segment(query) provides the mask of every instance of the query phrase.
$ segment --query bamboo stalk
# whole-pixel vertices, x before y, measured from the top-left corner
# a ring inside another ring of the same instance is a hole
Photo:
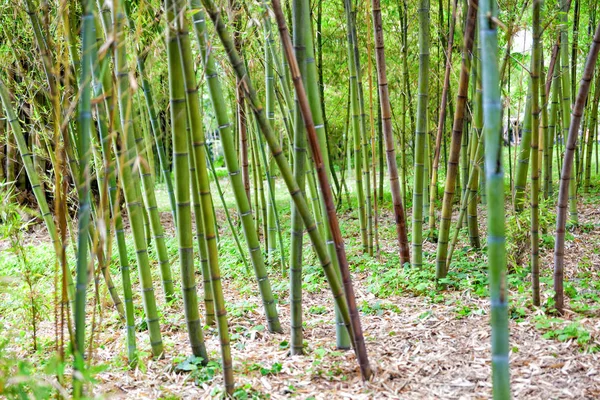
[[[382,120],[382,126],[385,139],[386,157],[394,210],[397,240],[400,256],[400,260],[403,265],[410,262],[410,252],[408,244],[405,213],[401,195],[397,168],[393,133],[392,126],[391,107],[387,77],[383,30],[380,0],[372,0],[372,8],[375,42],[376,64],[378,76],[378,87]]]
[[[554,276],[555,306],[557,311],[562,314],[564,310],[563,280],[564,270],[565,229],[567,217],[567,208],[569,204],[570,188],[570,182],[572,178],[573,161],[576,142],[584,108],[594,71],[600,49],[600,23],[596,29],[591,47],[587,57],[583,74],[578,93],[571,115],[570,123],[566,140],[566,145],[563,164],[561,173],[558,198],[554,258]]]
[[[508,309],[506,275],[504,176],[502,165],[502,146],[499,134],[501,130],[501,109],[500,78],[498,68],[498,47],[496,22],[498,13],[496,0],[482,0],[479,6],[479,23],[482,63],[482,102],[483,106],[485,153],[485,164],[488,217],[488,250],[489,284],[491,307],[491,335],[492,391],[494,400],[510,399],[509,352]]]

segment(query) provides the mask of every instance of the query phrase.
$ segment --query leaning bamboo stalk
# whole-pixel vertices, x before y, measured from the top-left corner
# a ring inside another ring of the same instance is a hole
[[[39,177],[33,165],[32,159],[33,155],[29,149],[26,142],[17,116],[14,111],[10,96],[2,78],[0,78],[0,95],[6,114],[8,122],[13,132],[14,141],[23,161],[23,165],[27,174],[29,180],[40,211],[41,216],[44,221],[52,242],[54,248],[59,255],[60,245],[57,229],[47,203],[45,195],[41,189]],[[74,298],[75,292],[74,284],[71,279],[69,283],[69,297]],[[69,272],[68,276],[72,276]]]
[[[304,28],[306,32],[306,78],[307,84],[306,89],[315,125],[315,128],[321,149],[327,149],[327,140],[326,127],[323,117],[322,100],[318,85],[318,75],[317,68],[315,63],[312,28],[310,23],[306,23]],[[351,345],[349,336],[340,313],[339,309],[336,304],[336,315],[335,319],[336,323],[336,345],[338,349],[348,349]],[[324,234],[327,245],[329,255],[335,270],[339,272],[339,266],[334,243],[330,228],[327,224],[324,228]],[[323,151],[322,156],[327,175],[333,177],[330,167],[330,161],[328,151]],[[326,206],[322,191],[319,191],[321,208],[325,214]],[[309,9],[308,1],[303,0],[302,4],[305,9]]]
[[[470,0],[469,7],[463,41],[463,51],[456,106],[455,110],[448,163],[447,174],[441,214],[439,235],[436,259],[436,277],[440,279],[445,277],[447,273],[446,259],[447,255],[449,233],[452,211],[452,204],[454,195],[456,188],[456,177],[458,173],[458,167],[464,122],[465,111],[469,82],[470,63],[469,58],[473,48],[478,0]]]
[[[554,257],[554,275],[555,307],[558,312],[562,313],[564,309],[563,283],[564,267],[565,230],[570,191],[569,187],[572,176],[573,161],[577,138],[584,108],[594,71],[600,49],[600,23],[596,29],[591,47],[587,57],[584,70],[577,97],[571,113],[572,118],[568,130],[565,151],[560,180],[557,210],[556,231]]]
[[[233,44],[232,38],[212,0],[201,0],[215,26],[218,35],[225,48],[230,62],[237,76],[241,81],[253,111],[256,116],[263,134],[276,161],[289,192],[294,202],[301,212],[307,232],[310,237],[328,281],[334,298],[340,309],[344,322],[349,330],[352,339],[355,339],[350,324],[350,315],[343,290],[338,281],[327,252],[326,246],[317,229],[306,202],[292,174],[291,169],[285,157],[276,137],[264,115],[264,110],[258,99],[250,80],[245,66]],[[328,213],[336,210],[328,208]],[[371,374],[365,376],[367,379]]]
[[[369,379],[372,374],[369,362],[359,317],[356,305],[356,301],[350,275],[343,241],[335,208],[334,200],[324,164],[307,96],[303,85],[299,67],[294,55],[291,42],[279,0],[273,0],[272,2],[278,25],[281,39],[296,91],[299,106],[302,112],[302,117],[308,136],[313,158],[318,174],[320,187],[325,201],[329,225],[336,247],[336,252],[344,285],[344,291],[350,315],[351,329],[354,342],[354,346],[361,369],[362,379]]]
[[[570,4],[570,0],[560,0],[561,9],[560,18],[561,23],[560,28],[560,58],[561,80],[562,99],[561,106],[562,118],[563,138],[565,141],[569,134],[571,113],[571,80],[576,78],[570,76],[569,66],[568,35],[567,29],[568,19],[568,12]],[[576,175],[571,168],[571,179],[569,191],[569,218],[571,223],[578,224],[577,205],[577,198]]]
[[[452,15],[450,25],[446,54],[446,61],[443,87],[442,91],[437,130],[430,185],[429,214],[429,237],[433,239],[435,227],[435,201],[438,194],[438,189],[437,185],[439,164],[440,153],[446,119],[448,98],[448,93],[450,90],[450,74],[452,70],[452,52],[454,41],[454,33],[456,21],[456,13],[458,0],[454,0],[452,7]]]
[[[600,70],[597,69],[595,87],[593,101],[590,116],[590,124],[588,136],[587,155],[584,183],[584,190],[586,193],[590,191],[591,185],[591,176],[592,154],[592,149],[597,140],[598,113],[593,111],[597,110],[600,102]]]
[[[144,229],[143,211],[141,199],[139,174],[133,172],[133,167],[135,156],[135,145],[134,136],[132,131],[131,108],[129,80],[129,74],[126,69],[125,36],[123,28],[125,18],[119,1],[114,1],[112,10],[114,25],[113,30],[114,42],[114,68],[117,79],[117,103],[119,124],[122,131],[120,136],[121,148],[116,151],[119,176],[122,185],[131,226],[141,284],[141,288],[152,350],[154,357],[160,357],[163,352],[163,345],[156,302]],[[117,147],[114,141],[112,146]]]

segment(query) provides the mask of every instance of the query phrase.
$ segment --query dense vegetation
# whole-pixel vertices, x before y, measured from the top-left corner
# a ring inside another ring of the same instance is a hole
[[[397,373],[372,347],[381,342],[412,346],[410,334],[390,328],[382,340],[369,316],[403,316],[402,303],[416,296],[424,307],[446,303],[456,319],[489,317],[490,345],[486,359],[494,399],[511,398],[510,362],[520,350],[509,339],[509,325],[532,324],[539,339],[567,342],[594,358],[600,346],[589,326],[597,324],[600,283],[595,257],[600,251],[598,228],[598,133],[600,24],[595,1],[488,0],[414,1],[230,0],[19,1],[0,4],[0,331],[0,395],[23,398],[111,396],[107,374],[155,373],[163,366],[199,392],[158,390],[151,397],[226,396],[264,398],[275,383],[284,381],[283,396],[310,396],[284,380],[299,360],[314,359],[306,378],[360,376],[365,383],[353,387],[353,395],[383,396]],[[335,331],[335,351],[311,344],[309,326],[326,326]],[[254,348],[257,335],[283,356],[273,363],[249,363],[269,350]],[[405,379],[394,395],[418,396]],[[330,355],[350,362],[319,367]],[[418,321],[428,321],[432,308],[419,312]],[[247,381],[258,374],[266,391]],[[475,306],[473,299],[489,298],[488,306]],[[136,386],[151,385],[138,376]],[[317,323],[305,316],[323,316]]]

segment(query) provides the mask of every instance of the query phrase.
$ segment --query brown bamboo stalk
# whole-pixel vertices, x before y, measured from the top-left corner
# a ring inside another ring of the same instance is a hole
[[[372,0],[372,10],[374,29],[376,63],[378,78],[378,86],[382,119],[382,127],[385,139],[386,155],[393,203],[397,237],[400,255],[401,264],[410,263],[410,253],[407,235],[406,221],[400,188],[395,152],[394,139],[392,128],[391,109],[387,76],[384,43],[381,9],[380,0]]]
[[[600,48],[600,23],[596,29],[590,51],[586,60],[585,67],[576,100],[571,112],[572,116],[567,138],[560,180],[557,211],[555,244],[554,257],[554,276],[555,306],[557,311],[562,314],[564,309],[563,279],[564,271],[564,259],[565,237],[567,214],[567,209],[569,201],[569,187],[577,138],[585,104],[591,83],[595,66]]]

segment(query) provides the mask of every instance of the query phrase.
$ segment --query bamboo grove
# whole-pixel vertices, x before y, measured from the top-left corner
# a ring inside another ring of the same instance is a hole
[[[99,285],[106,285],[126,338],[123,349],[131,366],[136,364],[140,348],[149,348],[156,359],[166,354],[160,317],[175,302],[183,302],[190,354],[209,362],[205,334],[218,335],[225,393],[232,394],[236,386],[226,296],[222,275],[230,267],[223,259],[219,235],[232,235],[249,277],[253,273],[268,331],[289,336],[290,354],[303,355],[303,264],[314,255],[323,271],[335,308],[335,342],[338,349],[353,349],[363,380],[372,376],[346,245],[347,235],[355,236],[365,257],[382,257],[381,232],[392,228],[400,268],[435,270],[438,291],[445,292],[462,233],[476,256],[487,257],[491,314],[493,398],[510,398],[507,269],[506,215],[529,216],[528,246],[532,304],[541,305],[540,270],[554,269],[554,310],[564,313],[565,243],[569,226],[578,225],[578,197],[590,191],[599,164],[598,133],[600,22],[597,3],[580,0],[457,0],[430,4],[430,0],[313,1],[115,0],[21,0],[0,4],[0,179],[19,202],[35,204],[50,236],[56,256],[57,352],[73,359],[73,397],[85,396],[84,374],[92,358]],[[540,256],[540,219],[547,208],[556,208],[553,265],[545,265]],[[281,319],[271,279],[276,273],[289,279],[290,320]],[[165,218],[171,221],[179,250],[176,260],[167,255]],[[136,343],[136,310],[142,307],[149,343]],[[288,230],[276,198],[283,196],[292,204]],[[360,230],[354,234],[344,231],[344,212],[356,216]],[[165,188],[170,217],[159,213],[158,185]],[[516,50],[513,41],[521,31],[530,36],[530,48]],[[219,180],[215,164],[222,156],[227,177]],[[218,206],[224,208],[226,226],[219,226]],[[232,193],[234,206],[227,205],[225,190]],[[483,210],[488,225],[480,225]]]

